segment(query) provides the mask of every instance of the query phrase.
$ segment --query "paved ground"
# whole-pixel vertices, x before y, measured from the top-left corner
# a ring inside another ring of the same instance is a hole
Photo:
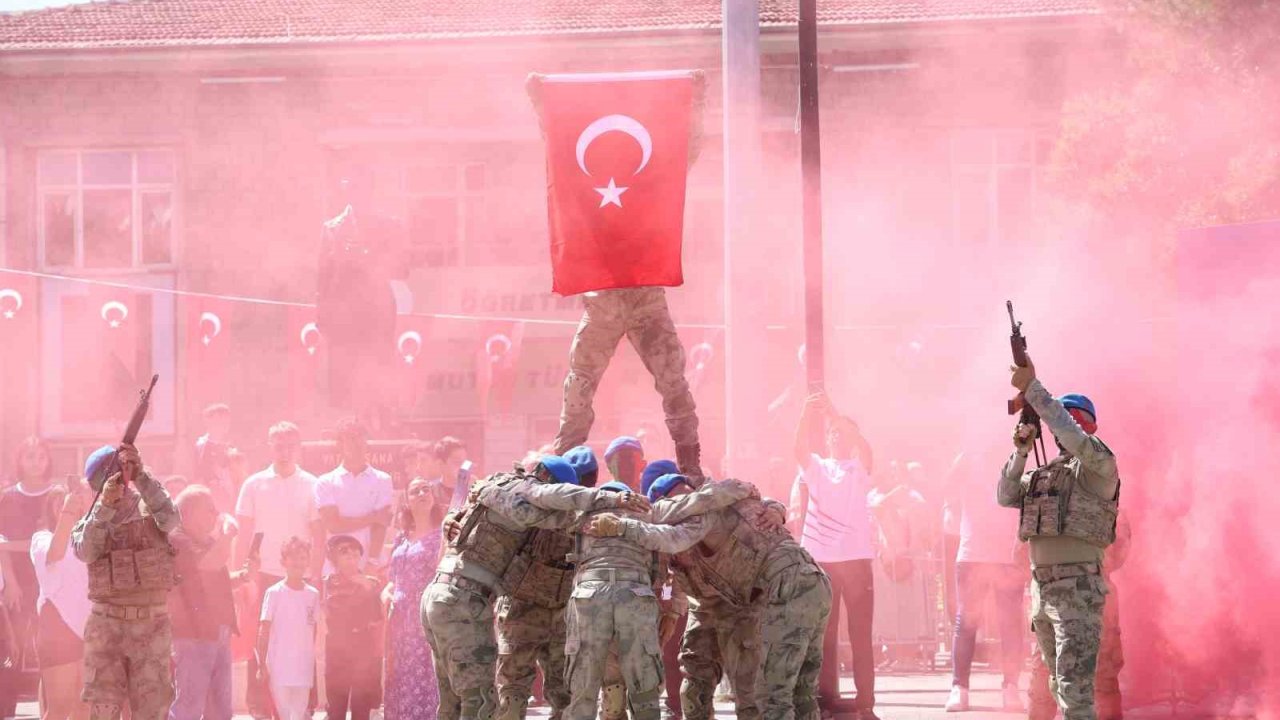
[[[975,671],[971,680],[971,712],[963,714],[947,714],[942,708],[949,690],[950,675],[946,672],[881,675],[877,677],[877,714],[884,720],[992,720],[1025,718],[1025,713],[1005,713],[1000,711],[1000,679],[999,674]],[[1186,708],[1176,715],[1166,706],[1126,707],[1126,718],[1133,720],[1160,720],[1177,717],[1181,720],[1208,717]],[[734,716],[731,704],[717,704],[717,720],[728,720]],[[35,703],[24,703],[19,706],[19,717],[35,718],[37,714]],[[531,708],[530,717],[539,719],[547,716],[546,708]],[[853,690],[851,677],[842,679],[843,689],[851,695]],[[248,716],[237,715],[235,720],[249,720]]]

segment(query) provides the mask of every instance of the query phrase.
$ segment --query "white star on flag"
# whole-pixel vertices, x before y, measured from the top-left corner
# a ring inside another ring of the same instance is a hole
[[[610,178],[608,186],[604,188],[594,188],[595,191],[601,194],[602,198],[599,207],[603,208],[607,205],[612,204],[621,208],[622,204],[620,198],[622,193],[626,192],[630,188],[616,186],[614,178]]]

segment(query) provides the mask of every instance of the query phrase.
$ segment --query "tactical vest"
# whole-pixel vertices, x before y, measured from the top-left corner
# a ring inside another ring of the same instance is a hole
[[[574,549],[574,539],[566,533],[554,530],[538,529],[532,532],[522,551],[516,554],[508,566],[502,580],[502,584],[508,597],[550,609],[559,609],[565,606],[573,586],[574,565],[566,559]]]
[[[122,595],[151,591],[168,592],[176,583],[174,560],[175,551],[170,544],[167,536],[158,526],[152,516],[143,514],[139,519],[111,527],[108,531],[102,557],[88,565],[89,587],[89,599],[93,601],[109,601]]]
[[[449,545],[449,552],[457,556],[460,561],[456,566],[459,574],[481,582],[492,583],[504,577],[512,560],[524,546],[531,534],[531,530],[512,530],[493,521],[488,508],[469,497],[467,503],[455,513],[455,519],[460,527],[458,535]],[[480,482],[495,484],[502,489],[512,486],[526,478],[518,474],[504,473],[492,476]],[[482,573],[467,572],[470,569],[480,569]]]
[[[686,576],[689,593],[700,599],[721,598],[736,606],[742,607],[754,602],[760,593],[761,574],[772,551],[783,540],[782,534],[768,534],[758,531],[736,504],[724,511],[734,522],[726,540],[713,550],[702,542],[673,558],[673,564]]]
[[[1078,459],[1060,457],[1033,472],[1021,508],[1019,539],[1025,541],[1035,537],[1070,537],[1104,548],[1114,542],[1120,489],[1118,480],[1114,499],[1104,499],[1090,492],[1078,480],[1077,476],[1081,469]]]

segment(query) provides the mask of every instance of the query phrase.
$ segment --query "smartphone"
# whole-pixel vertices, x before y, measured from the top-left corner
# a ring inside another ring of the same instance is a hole
[[[473,466],[472,461],[468,459],[463,462],[460,466],[460,473],[465,475],[470,473]]]
[[[249,552],[249,557],[259,557],[260,551],[264,536],[264,532],[255,532],[251,544]]]

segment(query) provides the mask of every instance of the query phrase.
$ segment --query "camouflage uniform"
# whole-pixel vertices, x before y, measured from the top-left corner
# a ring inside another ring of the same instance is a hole
[[[996,497],[1002,506],[1021,508],[1019,538],[1028,541],[1033,569],[1031,625],[1049,675],[1051,691],[1066,720],[1095,720],[1094,681],[1108,585],[1101,574],[1104,548],[1114,541],[1120,482],[1114,453],[1099,439],[1085,433],[1057,400],[1035,379],[1023,394],[1057,439],[1064,452],[1044,466],[1024,475],[1025,456],[1015,452],[1004,468]]]
[[[739,716],[763,715],[768,720],[817,719],[817,681],[822,659],[822,640],[831,606],[831,585],[825,573],[784,530],[760,531],[759,516],[767,511],[785,513],[785,508],[776,502],[722,492],[738,481],[705,484],[697,492],[657,504],[653,512],[665,522],[678,522],[691,512],[730,500],[732,506],[703,514],[705,530],[703,547],[717,555],[732,553],[742,567],[714,578],[723,600],[728,600],[759,622],[759,648],[752,648],[753,632],[737,644],[741,654],[734,684]],[[719,676],[713,678],[708,689],[685,694],[684,712],[689,715],[708,701]],[[686,631],[686,645],[695,657],[700,652]],[[708,596],[707,589],[688,591]]]
[[[569,372],[564,383],[563,402],[559,431],[555,441],[555,452],[560,453],[586,442],[594,420],[593,397],[621,337],[626,336],[653,377],[656,388],[662,397],[667,426],[675,446],[682,471],[697,475],[699,439],[695,402],[684,374],[685,354],[671,317],[663,288],[644,287],[602,290],[584,297],[585,310],[571,346]]]
[[[1104,554],[1103,577],[1109,591],[1104,605],[1101,640],[1099,646],[1095,676],[1094,702],[1100,720],[1118,720],[1123,717],[1119,680],[1119,674],[1124,665],[1124,659],[1119,620],[1119,606],[1118,591],[1109,574],[1122,565],[1127,554],[1131,537],[1131,528],[1122,512],[1118,517],[1116,541]],[[1050,689],[1049,673],[1041,655],[1037,653],[1032,656],[1031,680],[1028,691],[1030,720],[1052,720],[1057,714],[1057,705]]]
[[[616,649],[621,674],[627,690],[627,701],[632,720],[659,720],[659,694],[663,678],[661,652],[658,635],[659,605],[652,583],[658,562],[654,554],[683,551],[695,544],[702,531],[696,519],[682,526],[657,526],[642,522],[649,515],[622,510],[621,535],[609,537],[578,536],[575,584],[567,609],[568,638],[566,648],[571,699],[567,712],[568,720],[595,720],[605,664],[611,649]],[[529,500],[546,507],[558,508],[562,486],[529,486]],[[604,495],[623,495],[609,490],[595,490]]]
[[[494,475],[474,487],[468,504],[451,516],[461,527],[458,537],[450,542],[434,579],[422,596],[422,622],[432,649],[440,700],[438,716],[441,720],[489,720],[498,708],[494,698],[497,648],[494,631],[493,602],[497,591],[503,587],[507,569],[534,527],[558,528],[572,523],[577,513],[545,510],[530,505],[515,489],[528,484],[541,484],[529,476],[514,473]],[[583,508],[591,508],[595,497],[589,490],[569,487],[582,493],[574,496]],[[611,507],[611,498],[604,498],[604,507]]]
[[[498,657],[497,664],[497,682],[499,698],[499,719],[504,720],[519,720],[524,717],[536,673],[535,664],[542,668],[544,694],[551,707],[551,720],[559,720],[570,699],[565,680],[565,607],[572,584],[573,566],[565,558],[573,549],[572,537],[562,531],[536,530],[513,565],[520,564],[522,569],[509,569],[508,576],[520,575],[519,579],[506,583],[508,594],[500,599],[497,608]]]
[[[137,720],[158,720],[166,717],[175,696],[170,670],[172,635],[166,604],[167,594],[174,584],[173,550],[167,536],[179,523],[179,514],[164,489],[146,470],[139,470],[133,483],[125,487],[122,497],[111,506],[97,501],[90,513],[75,526],[71,539],[76,557],[88,565],[90,599],[94,605],[84,630],[85,652],[85,677],[82,700],[89,704],[91,720],[116,720],[126,702]]]

